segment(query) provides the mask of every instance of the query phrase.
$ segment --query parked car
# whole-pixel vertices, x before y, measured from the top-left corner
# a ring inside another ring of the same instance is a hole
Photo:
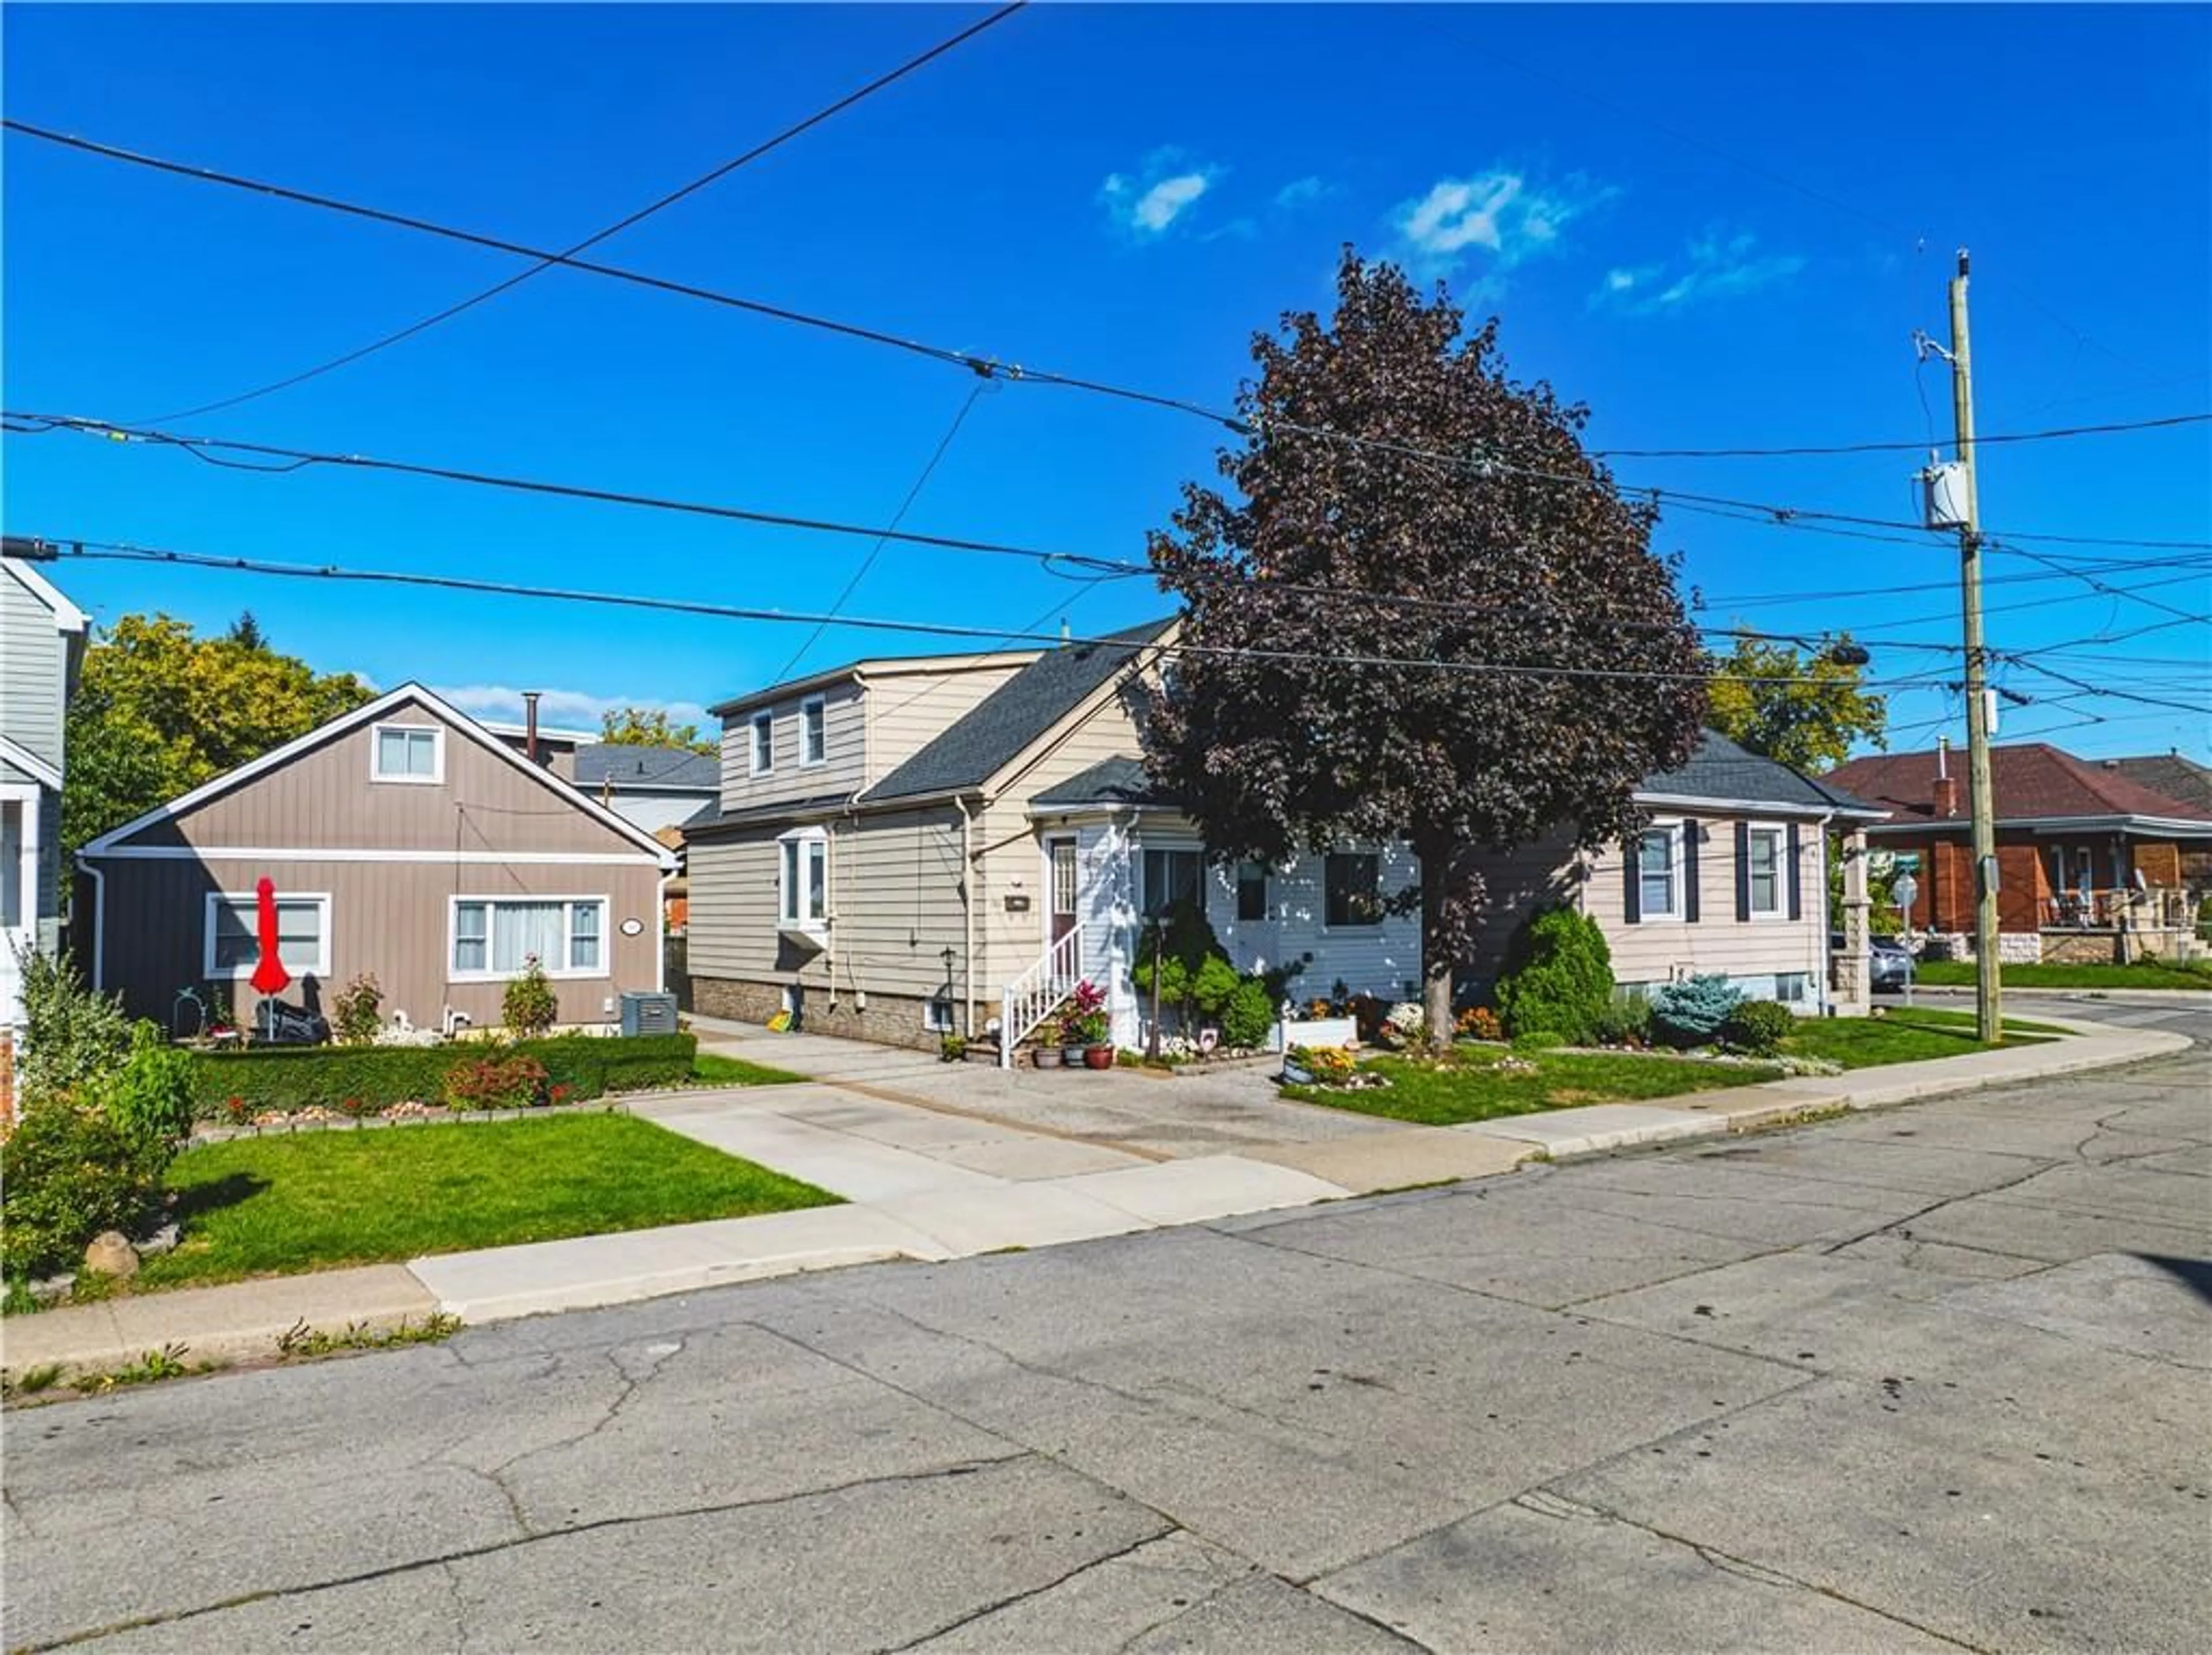
[[[1894,935],[1873,935],[1869,940],[1869,989],[1875,992],[1902,992],[1915,981],[1913,956],[1901,940]],[[1840,952],[1846,945],[1842,933],[1831,933],[1831,951]]]

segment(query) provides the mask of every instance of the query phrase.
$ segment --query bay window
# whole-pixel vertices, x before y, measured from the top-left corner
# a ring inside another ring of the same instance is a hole
[[[827,872],[828,844],[825,831],[812,827],[785,835],[779,842],[778,910],[779,924],[786,928],[816,931],[827,924]]]

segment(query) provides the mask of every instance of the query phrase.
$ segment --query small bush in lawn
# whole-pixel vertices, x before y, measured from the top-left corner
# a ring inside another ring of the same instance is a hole
[[[333,998],[331,1024],[333,1037],[340,1044],[363,1045],[374,1044],[381,1027],[380,1012],[382,992],[374,974],[364,973],[357,976]]]
[[[1267,1045],[1274,1025],[1276,1012],[1267,982],[1260,977],[1248,977],[1240,981],[1220,1013],[1220,1025],[1224,1042],[1232,1048],[1253,1049]]]
[[[1776,1001],[1746,1000],[1730,1013],[1720,1029],[1721,1042],[1733,1050],[1759,1056],[1769,1056],[1779,1051],[1782,1044],[1794,1031],[1796,1019],[1788,1007]]]
[[[118,998],[95,994],[82,982],[66,952],[50,957],[27,946],[16,950],[24,1028],[17,1053],[17,1080],[27,1104],[41,1097],[58,1097],[113,1069],[124,1061],[131,1048],[131,1031]]]
[[[154,1208],[168,1155],[167,1145],[150,1145],[123,1129],[98,1108],[81,1108],[66,1098],[47,1098],[27,1109],[13,1134],[0,1147],[0,1259],[10,1277],[39,1277],[68,1269],[78,1263],[88,1242],[106,1230],[141,1232]]]
[[[1641,1048],[1651,1044],[1651,1010],[1650,1003],[1639,995],[1618,995],[1596,1019],[1594,1031],[1595,1043],[1603,1046]]]
[[[85,1087],[82,1094],[102,1110],[113,1127],[135,1142],[166,1156],[167,1147],[190,1135],[194,1110],[195,1069],[190,1055],[169,1045],[156,1024],[143,1019],[132,1026],[129,1054],[121,1065]]]
[[[1534,1029],[1514,1036],[1511,1041],[1513,1050],[1523,1052],[1553,1050],[1569,1044],[1564,1037],[1556,1031],[1549,1029]]]
[[[1503,1025],[1497,1013],[1487,1007],[1471,1007],[1460,1013],[1455,1023],[1455,1033],[1462,1038],[1491,1042],[1501,1041],[1504,1037]]]
[[[1537,914],[1518,929],[1510,945],[1495,993],[1504,1030],[1514,1037],[1537,1031],[1554,1032],[1566,1044],[1587,1044],[1595,1037],[1596,1021],[1613,1000],[1614,987],[1609,949],[1595,922],[1571,909],[1557,908]]]
[[[1651,1022],[1655,1035],[1670,1045],[1685,1049],[1714,1044],[1731,1015],[1744,1001],[1742,991],[1729,982],[1725,976],[1698,976],[1662,986],[1651,997]]]
[[[524,972],[506,983],[502,1002],[502,1018],[506,1027],[520,1037],[540,1037],[550,1030],[557,1018],[557,1000],[540,961],[534,955],[526,959]]]
[[[547,1096],[547,1071],[544,1065],[526,1053],[495,1053],[458,1063],[446,1076],[444,1099],[451,1108],[461,1110],[519,1109],[538,1105]]]

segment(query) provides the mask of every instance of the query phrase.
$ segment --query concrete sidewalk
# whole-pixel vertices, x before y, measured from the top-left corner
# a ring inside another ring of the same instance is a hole
[[[901,1101],[875,1079],[659,1095],[635,1102],[635,1112],[700,1141],[773,1166],[848,1198],[842,1206],[427,1257],[391,1265],[117,1299],[5,1320],[0,1361],[11,1374],[47,1364],[97,1372],[174,1342],[193,1360],[266,1355],[290,1326],[384,1328],[441,1311],[476,1323],[641,1299],[724,1283],[871,1262],[937,1261],[1206,1221],[1387,1190],[1506,1173],[1533,1159],[1559,1159],[1737,1131],[1827,1110],[1866,1109],[2142,1061],[2189,1046],[2179,1033],[2051,1019],[2072,1031],[2067,1040],[1814,1079],[1791,1080],[1641,1104],[1600,1104],[1446,1128],[1423,1127],[1302,1105],[1285,1106],[1285,1121],[1317,1117],[1312,1135],[1174,1157],[939,1104]],[[862,1067],[866,1058],[828,1041],[810,1050],[778,1043],[778,1063],[788,1051],[831,1074]],[[1124,1084],[1152,1088],[1154,1111],[1200,1105],[1200,1089],[1130,1078]],[[959,1070],[919,1054],[890,1053],[878,1075]]]

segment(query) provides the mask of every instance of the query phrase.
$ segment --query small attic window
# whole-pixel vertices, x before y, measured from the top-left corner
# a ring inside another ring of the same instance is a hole
[[[379,724],[372,732],[372,779],[377,782],[429,784],[441,783],[443,765],[443,731],[436,726]]]

